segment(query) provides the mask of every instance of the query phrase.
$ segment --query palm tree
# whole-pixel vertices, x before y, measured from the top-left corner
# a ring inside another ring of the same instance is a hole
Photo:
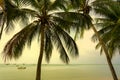
[[[100,35],[96,29],[92,22],[92,18],[91,21],[89,20],[90,22],[92,23],[88,24],[93,30],[95,34],[99,41],[99,43],[104,51],[104,52],[106,56],[107,61],[111,72],[114,80],[118,80],[118,79],[113,66],[111,60],[111,58],[110,58],[108,50],[106,45],[105,44],[104,39],[103,41],[101,37],[100,36]],[[89,2],[89,0],[71,0],[74,8],[78,8],[75,10],[79,10],[77,12],[81,13],[90,17],[91,17],[89,13],[90,13],[92,7],[88,4]],[[98,5],[103,6],[104,4],[108,4],[106,3],[111,4],[107,2],[111,1],[112,0],[97,0],[93,2],[97,4],[96,6],[100,6]],[[102,13],[102,9],[101,12],[99,9],[99,13]],[[101,3],[103,4],[98,4]],[[95,7],[94,5],[93,7]]]
[[[36,80],[41,80],[41,67],[43,55],[45,55],[47,62],[50,60],[54,44],[57,48],[60,54],[60,58],[61,58],[63,62],[67,63],[69,62],[69,58],[67,53],[70,53],[71,56],[74,57],[78,56],[78,50],[74,40],[72,39],[66,31],[69,31],[72,26],[78,25],[77,23],[72,21],[73,20],[69,20],[69,17],[65,16],[63,18],[63,15],[68,15],[69,12],[64,12],[67,11],[65,7],[66,4],[65,3],[63,0],[57,0],[53,2],[50,1],[52,0],[15,0],[10,2],[13,6],[16,6],[16,3],[25,1],[24,2],[31,5],[31,7],[21,8],[19,8],[25,11],[23,12],[25,16],[25,12],[27,14],[31,14],[31,17],[34,17],[32,21],[17,33],[9,40],[5,46],[3,51],[5,59],[9,60],[10,59],[14,58],[17,59],[22,55],[22,51],[23,51],[25,45],[31,46],[31,42],[35,39],[33,38],[38,38],[38,39],[40,43],[40,51],[37,65]],[[56,10],[57,8],[57,12]]]
[[[101,13],[99,14],[103,14],[101,15],[105,17],[97,18],[98,23],[97,21],[96,25],[102,27],[98,32],[102,40],[106,43],[107,49],[108,49],[110,58],[112,59],[113,55],[117,52],[116,51],[120,50],[119,44],[120,45],[119,39],[120,35],[119,36],[120,27],[119,29],[120,23],[120,17],[119,19],[120,15],[120,7],[119,3],[113,2],[111,3],[113,4],[108,4],[104,6],[98,8],[99,10],[100,11],[105,10]],[[102,46],[98,43],[96,47],[97,48],[99,48]],[[95,35],[93,37],[94,40],[97,39]],[[101,47],[101,52],[102,52],[102,48]]]

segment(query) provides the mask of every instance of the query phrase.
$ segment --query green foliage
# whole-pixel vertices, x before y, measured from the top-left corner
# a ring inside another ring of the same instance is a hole
[[[35,36],[37,31],[38,26],[37,28],[37,22],[34,22],[30,24],[23,29],[19,32],[17,33],[9,40],[4,48],[4,51],[3,51],[5,59],[10,59],[15,58],[16,59],[21,56],[23,48],[24,48],[26,42],[28,42],[28,47],[31,43],[31,39],[32,40],[34,36],[35,38],[34,34]]]
[[[104,42],[105,43],[107,48],[109,52],[109,56],[110,56],[112,60],[113,55],[118,51],[119,51],[120,47],[119,49],[120,44],[119,41],[120,34],[119,36],[120,27],[119,29],[120,25],[120,21],[119,23],[120,17],[120,7],[119,3],[116,2],[111,0],[106,0],[106,3],[103,4],[104,1],[99,3],[99,5],[98,7],[98,3],[94,3],[95,8],[94,6],[94,8],[96,13],[101,15],[102,16],[101,18],[97,18],[97,22],[96,25],[99,26],[100,26],[100,30],[98,32],[101,37],[101,38]],[[97,38],[94,34],[93,39],[94,41],[98,39]],[[102,46],[98,43],[96,47],[99,48]]]
[[[9,8],[7,8],[7,12],[9,12],[12,10],[13,10],[12,14],[8,15],[10,19],[6,19],[10,21],[12,20],[19,19],[24,20],[28,20],[30,16],[33,18],[33,22],[30,23],[13,36],[8,42],[5,47],[3,52],[4,54],[5,59],[11,59],[13,58],[18,59],[22,54],[22,52],[27,42],[28,47],[29,46],[31,46],[31,42],[32,42],[34,38],[38,37],[38,40],[40,40],[41,36],[41,32],[44,31],[44,38],[45,44],[43,45],[45,46],[39,45],[43,47],[47,62],[49,62],[50,59],[52,54],[53,46],[56,45],[60,54],[60,58],[61,58],[63,62],[68,63],[69,61],[68,53],[70,53],[71,56],[74,57],[78,56],[78,51],[77,46],[75,42],[70,36],[67,32],[69,32],[71,27],[79,27],[80,24],[78,19],[73,16],[81,17],[82,15],[77,14],[74,12],[64,12],[67,10],[66,5],[67,5],[64,0],[57,0],[54,2],[49,1],[51,0],[14,0],[14,1],[6,3],[7,6],[9,6]],[[25,9],[24,7],[25,3],[27,5]],[[10,28],[8,25],[6,28]],[[59,8],[60,10],[55,10]],[[71,17],[71,18],[69,17],[70,15]],[[23,2],[23,7],[22,5]],[[52,13],[50,12],[53,11]],[[25,23],[24,21],[23,23]],[[32,7],[29,7],[30,6]]]

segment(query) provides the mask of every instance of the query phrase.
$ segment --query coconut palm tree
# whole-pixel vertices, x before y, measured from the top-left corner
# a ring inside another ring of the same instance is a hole
[[[9,3],[11,4],[15,6],[16,6],[16,3],[20,2],[18,1],[22,2],[24,1],[25,3],[30,4],[30,7],[19,8],[23,10],[24,8],[24,12],[20,12],[24,14],[31,14],[31,17],[34,17],[32,21],[27,25],[24,27],[18,32],[9,40],[5,46],[3,51],[4,55],[4,58],[8,60],[14,58],[14,59],[18,59],[21,55],[25,45],[31,46],[31,42],[35,39],[33,38],[38,38],[38,39],[40,43],[40,51],[37,66],[36,76],[36,80],[41,80],[41,67],[43,56],[44,54],[48,63],[50,59],[52,54],[53,46],[55,45],[57,48],[60,54],[60,58],[61,58],[63,62],[68,63],[69,61],[68,53],[70,53],[71,56],[74,57],[78,56],[78,50],[74,40],[71,38],[67,32],[68,31],[69,31],[72,26],[78,25],[78,23],[69,19],[68,14],[73,14],[70,12],[64,12],[68,10],[65,8],[66,4],[65,1],[61,0],[56,0],[53,2],[50,0],[14,0]]]
[[[119,41],[120,33],[119,35],[120,27],[119,29],[120,23],[120,17],[119,19],[120,15],[120,7],[119,3],[113,2],[111,3],[113,4],[108,4],[104,6],[100,7],[99,5],[99,11],[103,11],[104,12],[100,13],[103,17],[99,18],[97,18],[97,22],[96,25],[100,27],[100,30],[98,32],[101,38],[106,44],[108,51],[109,51],[109,55],[111,58],[111,60],[113,56],[119,49],[120,51],[120,46],[119,48],[120,43]],[[97,48],[99,48],[102,46],[98,43],[96,47]],[[93,38],[95,41],[95,39],[97,40],[96,36],[94,34]],[[101,52],[102,52],[102,48],[101,47]]]
[[[107,46],[105,44],[104,39],[103,41],[99,34],[97,30],[96,29],[97,26],[95,27],[92,22],[92,18],[91,20],[91,24],[88,25],[91,27],[99,41],[99,43],[101,46],[106,56],[107,61],[111,72],[114,80],[118,80],[118,79],[113,66],[111,60],[111,58],[110,58]],[[89,13],[90,13],[92,7],[89,5],[89,0],[71,0],[72,4],[73,4],[74,8],[78,8],[74,10],[77,10],[77,12],[81,13],[90,17],[91,17]],[[98,5],[103,6],[105,4],[111,4],[107,2],[112,1],[110,0],[95,0],[94,3],[95,4],[96,2],[97,5],[95,6],[100,6]],[[102,13],[102,9],[101,12],[99,9],[99,13]],[[98,4],[101,3],[103,4]],[[93,7],[95,7],[94,5]],[[107,12],[106,10],[105,12]]]

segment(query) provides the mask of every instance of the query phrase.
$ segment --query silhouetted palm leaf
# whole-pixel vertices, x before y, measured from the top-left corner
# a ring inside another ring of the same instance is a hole
[[[95,3],[94,5],[98,7],[95,7],[95,11],[99,14],[103,16],[102,18],[98,18],[97,26],[98,25],[102,28],[98,31],[102,39],[106,44],[106,45],[108,48],[109,54],[112,59],[113,56],[116,52],[117,51],[119,50],[119,44],[120,46],[119,41],[119,29],[120,31],[119,27],[120,25],[119,20],[120,12],[120,8],[119,4],[115,2],[110,2],[113,4],[108,4],[106,1],[107,5],[106,3],[105,5],[101,7],[102,6],[97,6]],[[96,41],[97,39],[95,36],[94,34],[94,39],[96,38]],[[100,45],[99,47],[101,47]]]

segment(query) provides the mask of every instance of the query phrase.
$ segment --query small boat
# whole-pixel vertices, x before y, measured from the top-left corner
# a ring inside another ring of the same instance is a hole
[[[8,63],[6,64],[4,65],[11,65]]]
[[[26,67],[21,66],[16,69],[26,69]]]

